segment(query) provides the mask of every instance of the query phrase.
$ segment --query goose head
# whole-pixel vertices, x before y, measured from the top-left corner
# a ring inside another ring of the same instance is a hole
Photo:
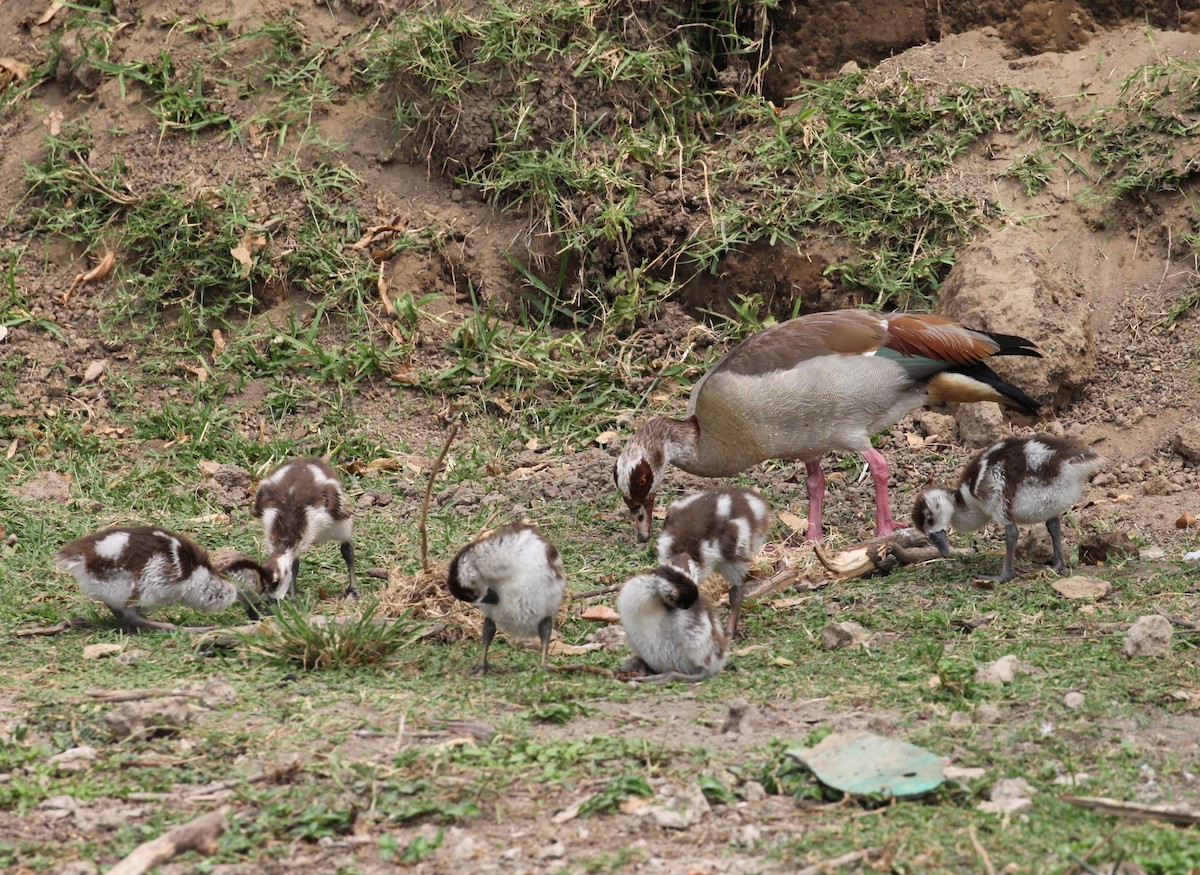
[[[943,557],[949,556],[950,552],[947,531],[951,526],[955,511],[955,500],[953,494],[946,489],[937,488],[926,490],[916,499],[913,510],[913,524],[921,532],[937,547],[939,554]]]
[[[255,620],[259,618],[258,606],[266,599],[271,599],[270,593],[273,585],[273,571],[248,554],[231,548],[220,548],[210,553],[210,561],[214,570],[237,589],[237,599],[243,604],[250,619]]]
[[[669,446],[661,429],[656,425],[667,420],[652,420],[640,429],[623,449],[614,466],[614,481],[634,519],[638,542],[647,542],[651,535],[653,523],[653,512],[657,494],[662,484],[667,463],[667,451]]]

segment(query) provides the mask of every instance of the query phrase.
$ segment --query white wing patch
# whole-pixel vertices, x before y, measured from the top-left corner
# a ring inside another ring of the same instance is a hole
[[[128,532],[113,532],[96,542],[95,551],[98,556],[111,560],[118,560],[129,544],[130,536]]]

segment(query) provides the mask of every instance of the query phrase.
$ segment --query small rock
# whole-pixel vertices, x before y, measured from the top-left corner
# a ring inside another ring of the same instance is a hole
[[[552,844],[543,847],[537,850],[535,856],[542,860],[561,859],[566,856],[566,845],[561,841],[557,841]]]
[[[69,774],[85,771],[94,765],[98,757],[98,751],[93,747],[85,745],[68,749],[50,757],[47,762],[58,774]]]
[[[94,381],[104,374],[108,368],[110,363],[108,359],[103,359],[90,362],[87,366],[83,375],[83,383],[89,383]]]
[[[1167,551],[1163,548],[1158,546],[1148,546],[1139,550],[1138,556],[1139,560],[1148,562],[1153,561],[1157,561],[1165,559],[1167,555]]]
[[[1098,578],[1083,576],[1073,576],[1054,580],[1051,585],[1055,592],[1067,599],[1076,600],[1087,599],[1091,600],[1103,598],[1112,587],[1108,582]]]
[[[104,719],[111,733],[116,739],[139,738],[178,731],[192,723],[199,709],[182,698],[167,697],[144,701],[122,702],[105,715]]]
[[[1085,695],[1076,691],[1072,691],[1065,694],[1063,701],[1065,707],[1072,710],[1077,710],[1083,707],[1085,703]]]
[[[1172,449],[1190,463],[1195,464],[1200,463],[1200,422],[1192,422],[1181,427],[1172,440]]]
[[[742,726],[742,722],[750,707],[749,702],[742,698],[731,700],[728,705],[728,711],[725,720],[720,729],[719,732],[723,734],[728,733],[737,733],[741,731]]]
[[[977,724],[988,725],[995,725],[1001,723],[1003,714],[999,705],[989,702],[984,702],[977,706],[974,713],[974,721]]]
[[[597,643],[601,645],[601,649],[607,652],[624,649],[626,645],[626,637],[623,627],[618,624],[599,627],[587,635],[585,639],[585,643]]]
[[[998,780],[992,788],[989,800],[976,805],[976,809],[986,813],[999,814],[1013,814],[1027,809],[1032,806],[1031,796],[1036,792],[1024,778],[1010,778]]]
[[[955,727],[960,727],[970,725],[972,721],[971,717],[967,712],[961,711],[954,711],[949,718],[949,725]]]
[[[1170,655],[1172,628],[1170,620],[1159,614],[1140,617],[1129,630],[1122,644],[1122,652],[1127,658],[1146,657],[1160,657]]]
[[[96,643],[84,647],[82,651],[82,658],[85,660],[94,660],[120,653],[124,649],[123,645],[114,643]]]
[[[1079,563],[1083,565],[1102,565],[1114,560],[1138,555],[1138,547],[1128,535],[1122,532],[1109,532],[1089,536],[1081,541],[1078,548]]]
[[[685,829],[701,821],[712,809],[699,785],[693,782],[689,784],[677,794],[665,797],[662,802],[655,802],[638,809],[637,815],[651,817],[659,827],[670,829]]]
[[[766,798],[767,794],[765,788],[760,782],[752,780],[747,780],[741,786],[740,791],[742,798],[748,802],[760,802]]]
[[[78,809],[78,802],[74,797],[67,795],[59,795],[48,798],[37,804],[36,808],[40,810],[49,811],[62,811],[69,814]]]
[[[870,638],[870,633],[861,625],[852,621],[827,623],[822,632],[822,648],[826,650],[832,650],[864,645]]]
[[[1004,420],[998,404],[963,404],[957,413],[956,417],[960,442],[972,449],[980,449],[992,445],[1002,436],[1004,429]]]
[[[141,663],[147,660],[151,656],[148,651],[138,648],[128,649],[116,656],[115,661],[120,664],[125,665],[131,665]]]
[[[736,843],[744,847],[751,848],[761,840],[762,836],[761,830],[753,824],[745,824],[742,827],[735,840]]]
[[[1013,654],[1008,654],[988,665],[977,667],[974,679],[976,683],[995,686],[1001,686],[1013,682],[1019,667],[1019,659]]]
[[[225,678],[218,675],[214,675],[195,687],[195,691],[199,696],[201,703],[208,708],[214,708],[235,705],[238,700],[238,695],[235,689]]]

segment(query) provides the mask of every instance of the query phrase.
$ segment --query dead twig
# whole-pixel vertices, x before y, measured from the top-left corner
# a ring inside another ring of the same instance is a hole
[[[745,598],[753,600],[762,600],[790,588],[813,590],[832,584],[832,578],[827,578],[815,582],[804,576],[797,568],[787,567],[777,572],[766,580],[754,582],[745,592]]]
[[[141,845],[110,869],[108,875],[142,875],[180,854],[193,850],[206,855],[213,855],[218,849],[218,840],[228,826],[226,817],[230,808],[224,807],[170,830],[162,835]]]
[[[72,617],[51,626],[37,627],[18,631],[14,633],[14,637],[28,637],[53,635],[76,628],[92,628],[91,621],[83,617]]]
[[[806,867],[797,871],[795,875],[819,875],[852,863],[868,860],[871,855],[878,853],[878,849],[871,848],[852,851]]]
[[[981,859],[986,875],[996,875],[996,870],[986,850],[979,840],[973,824],[968,827],[968,835],[973,847]]]
[[[426,484],[423,501],[419,527],[420,535],[420,550],[421,566],[425,574],[429,574],[431,570],[428,561],[427,518],[433,485],[451,445],[457,433],[459,423],[453,422],[443,446],[433,465]]]
[[[201,694],[194,690],[150,688],[150,689],[124,691],[118,690],[91,689],[87,691],[86,695],[98,703],[115,703],[135,701],[142,701],[155,698],[173,697],[184,698],[201,698]]]
[[[1184,826],[1200,824],[1200,810],[1185,805],[1153,805],[1103,797],[1086,797],[1063,795],[1059,800],[1069,804],[1102,813],[1121,816],[1162,821]]]
[[[619,591],[622,587],[622,584],[616,584],[594,589],[581,593],[569,594],[569,600],[574,601],[584,600],[598,596],[608,594]]]
[[[618,674],[612,670],[597,666],[577,664],[571,664],[561,665],[548,665],[551,670],[563,672],[579,672],[593,674],[615,680],[619,680]]]

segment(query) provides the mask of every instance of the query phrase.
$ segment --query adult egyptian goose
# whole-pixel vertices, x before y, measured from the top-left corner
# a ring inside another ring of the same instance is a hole
[[[745,488],[707,490],[672,502],[668,507],[666,520],[657,541],[656,550],[659,563],[682,569],[698,584],[702,584],[715,570],[730,582],[730,612],[726,635],[732,640],[736,635],[743,595],[744,581],[749,564],[762,548],[773,521],[770,507],[756,490]]]
[[[473,673],[486,674],[488,670],[488,652],[498,627],[511,636],[526,638],[537,636],[541,643],[541,667],[545,667],[555,614],[563,601],[566,585],[566,575],[560,554],[535,525],[513,524],[491,531],[460,550],[452,561],[448,571],[447,585],[452,595],[460,600],[477,604],[484,616],[482,657]]]
[[[684,420],[659,416],[645,423],[623,449],[613,470],[616,483],[635,519],[638,540],[645,541],[651,535],[653,507],[668,464],[700,476],[727,477],[768,459],[802,460],[807,466],[808,540],[820,540],[825,479],[818,460],[829,452],[858,452],[865,458],[874,483],[877,534],[889,534],[897,528],[888,504],[886,459],[871,445],[870,438],[930,399],[957,402],[994,401],[1032,415],[1039,403],[999,377],[983,361],[993,355],[1041,355],[1028,339],[974,330],[938,315],[885,314],[864,310],[843,310],[800,316],[749,337],[731,349],[694,385]]]
[[[1059,517],[1079,499],[1085,484],[1106,461],[1091,449],[1071,440],[1043,434],[1006,438],[979,453],[964,468],[956,491],[939,488],[927,490],[917,497],[913,511],[913,524],[936,545],[942,556],[949,555],[947,531],[951,527],[957,532],[973,532],[993,521],[1004,527],[1006,538],[1006,555],[1000,575],[992,579],[1002,582],[1015,578],[1014,561],[1019,525],[1045,522],[1053,547],[1052,569],[1059,573],[1065,567]]]
[[[265,563],[272,575],[271,598],[282,599],[294,594],[302,555],[314,546],[337,541],[348,572],[348,584],[344,592],[347,597],[357,597],[354,549],[352,538],[352,509],[338,475],[325,460],[313,457],[302,457],[285,461],[260,481],[254,498],[253,513],[263,526],[269,557]]]
[[[623,671],[648,671],[652,674],[630,678],[635,682],[657,682],[673,680],[698,682],[717,674],[724,665],[728,651],[728,640],[712,605],[700,592],[696,582],[687,572],[671,565],[662,565],[653,572],[636,576],[624,584],[618,597],[618,610],[628,643],[636,656],[623,667]]]
[[[175,624],[151,620],[141,615],[142,608],[181,605],[208,612],[224,611],[240,599],[252,617],[257,616],[253,606],[269,582],[269,572],[255,559],[238,551],[220,550],[211,553],[185,536],[157,526],[109,528],[72,541],[60,548],[54,556],[57,567],[73,575],[85,594],[108,605],[124,631],[132,633],[143,630],[171,630],[179,628]]]

